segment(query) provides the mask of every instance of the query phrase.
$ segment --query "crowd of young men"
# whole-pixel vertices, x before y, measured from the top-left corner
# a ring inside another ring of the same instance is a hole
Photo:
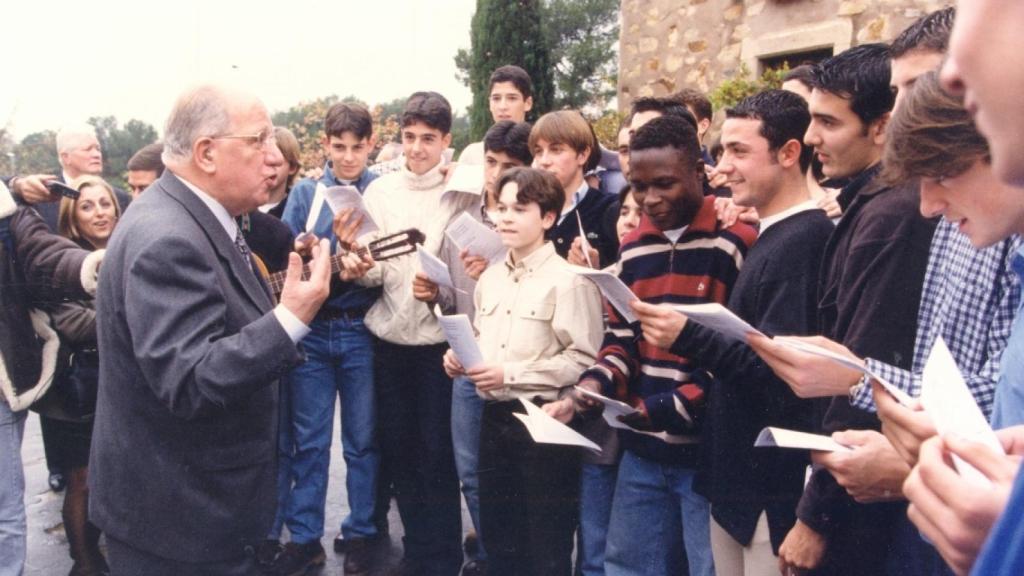
[[[925,15],[891,43],[859,45],[815,65],[804,75],[809,94],[769,89],[726,109],[716,167],[702,144],[713,114],[700,92],[634,100],[618,135],[619,165],[630,186],[614,195],[598,187],[602,151],[592,128],[577,111],[552,111],[527,124],[533,104],[530,77],[516,65],[497,68],[489,82],[493,127],[450,164],[452,110],[442,94],[418,91],[407,100],[400,122],[402,156],[376,168],[369,161],[376,144],[369,112],[360,105],[336,103],[323,118],[324,175],[289,185],[298,167],[256,97],[216,87],[193,88],[179,99],[168,121],[161,163],[146,149],[128,163],[134,202],[104,255],[90,255],[46,233],[46,224],[24,202],[47,211],[46,177],[25,176],[0,189],[5,311],[2,370],[5,452],[18,453],[24,417],[19,398],[40,374],[21,360],[39,355],[22,331],[34,302],[95,289],[95,263],[103,257],[98,293],[102,364],[91,471],[93,520],[108,535],[111,574],[303,574],[326,562],[322,541],[336,397],[340,401],[348,512],[333,543],[349,574],[376,573],[393,498],[403,527],[401,575],[568,575],[575,570],[586,575],[1018,574],[1024,571],[1024,483],[1017,474],[1024,438],[1020,297],[1024,118],[1013,97],[1024,82],[1015,32],[1024,10],[1011,0],[985,0]],[[919,401],[903,406],[870,376],[879,375],[913,398],[921,393],[925,361],[939,337],[947,344],[977,405],[998,432],[1004,452],[960,436],[941,436]],[[275,268],[289,269],[276,307],[245,233],[260,209],[279,216],[292,233],[271,242],[310,260],[306,276],[295,254]],[[25,561],[22,463],[14,458],[0,496],[4,549],[0,573],[19,574]],[[599,442],[601,458],[575,448],[535,442],[519,420],[531,412],[529,404]],[[419,248],[448,265],[450,285],[421,269],[416,254],[377,259],[364,247],[413,227],[424,235]],[[830,435],[846,450],[831,452],[753,447],[765,426]],[[712,330],[675,306],[720,303],[760,332],[739,340]],[[568,264],[611,270],[638,298],[625,310],[602,304],[597,289]],[[454,241],[451,224],[464,215],[498,234],[508,253],[490,258]],[[437,315],[467,314],[483,358],[470,366],[450,348]],[[100,165],[98,144],[70,132],[57,143],[67,177]],[[363,217],[329,207],[328,188],[352,186],[377,230],[359,235]],[[834,223],[811,194],[813,155],[843,213]],[[459,166],[483,165],[480,189],[458,191],[445,185]],[[627,403],[634,411],[605,422],[595,393]],[[974,466],[988,484],[959,473],[951,455]],[[474,523],[464,556],[461,499]],[[847,359],[843,365],[800,346],[820,346]],[[728,204],[747,213],[734,223]]]

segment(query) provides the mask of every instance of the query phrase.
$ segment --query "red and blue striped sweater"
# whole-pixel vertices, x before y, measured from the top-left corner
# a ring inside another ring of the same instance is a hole
[[[667,432],[680,442],[671,444],[651,436],[626,432],[622,436],[624,446],[642,457],[661,462],[695,466],[697,436],[704,409],[706,375],[687,359],[655,347],[643,340],[639,323],[627,324],[617,312],[609,307],[608,329],[596,365],[584,372],[581,378],[591,377],[601,382],[604,395],[622,400],[647,413],[655,430]],[[724,229],[716,217],[713,197],[707,197],[694,219],[674,244],[645,217],[638,228],[623,238],[620,256],[620,278],[642,301],[652,303],[694,304],[713,302],[726,304],[747,251],[757,237],[755,229],[741,222]]]

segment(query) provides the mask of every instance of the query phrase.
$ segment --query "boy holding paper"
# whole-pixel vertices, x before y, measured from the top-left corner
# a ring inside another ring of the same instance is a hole
[[[487,559],[486,548],[479,518],[478,480],[477,476],[481,414],[483,409],[483,400],[477,393],[474,382],[461,376],[453,379],[451,415],[451,429],[456,465],[463,495],[476,531],[475,553],[463,567],[462,576],[471,576],[485,573]],[[475,311],[473,296],[477,280],[490,263],[477,248],[488,244],[482,239],[461,247],[453,237],[454,224],[445,235],[438,257],[448,265],[455,290],[440,287],[428,279],[423,272],[417,273],[413,285],[413,294],[418,300],[431,304],[438,303],[445,313],[467,314],[472,321]],[[496,199],[495,186],[500,175],[508,169],[520,166],[529,166],[532,160],[528,145],[531,126],[527,122],[498,121],[484,136],[484,183],[479,205],[470,207],[458,218],[470,218],[491,230],[495,225],[491,217]],[[466,545],[467,554],[472,554],[474,546]]]
[[[504,173],[498,181],[497,226],[509,253],[504,263],[488,268],[481,277],[474,294],[479,342],[484,361],[482,365],[463,367],[451,350],[444,357],[444,370],[453,377],[465,375],[475,383],[478,393],[485,399],[480,436],[480,517],[487,544],[489,575],[543,576],[570,573],[579,473],[579,454],[576,448],[535,443],[514,415],[524,413],[520,398],[543,406],[554,401],[595,358],[602,332],[601,300],[595,286],[572,272],[545,237],[557,219],[564,202],[564,192],[553,175],[528,168],[514,168]]]
[[[778,575],[776,550],[796,520],[795,511],[802,491],[807,452],[765,450],[753,447],[760,430],[767,426],[804,430],[811,429],[811,405],[797,398],[745,342],[721,335],[668,307],[637,302],[635,308],[645,339],[663,350],[694,359],[699,367],[715,375],[708,396],[708,414],[702,437],[704,447],[694,488],[711,502],[711,542],[717,576]],[[727,307],[758,330],[772,334],[810,334],[816,330],[817,277],[825,245],[835,226],[811,198],[805,176],[813,151],[801,142],[811,118],[805,101],[794,93],[771,89],[748,98],[727,111],[721,137],[724,154],[716,170],[725,176],[737,206],[755,208],[760,216],[759,239],[747,253]]]
[[[447,347],[440,326],[428,307],[413,297],[413,281],[419,267],[417,254],[407,254],[378,263],[350,252],[344,259],[346,271],[364,285],[383,286],[383,293],[366,314],[366,326],[377,338],[374,350],[378,415],[378,435],[383,467],[393,474],[396,498],[405,531],[403,569],[412,574],[456,575],[462,563],[460,498],[451,438],[452,383],[442,368],[441,359]],[[442,156],[451,139],[452,108],[444,97],[436,92],[416,92],[407,101],[400,121],[405,164],[400,171],[381,176],[369,186],[364,197],[366,210],[380,229],[360,239],[360,243],[409,228],[417,228],[425,234],[425,242],[418,248],[437,256],[449,222],[479,201],[479,195],[445,191]],[[339,222],[336,232],[347,226]]]
[[[647,435],[626,432],[620,436],[625,450],[619,470],[605,559],[608,576],[676,573],[680,557],[678,542],[683,539],[692,576],[713,575],[708,502],[693,491],[704,406],[704,384],[708,379],[688,359],[657,348],[644,340],[638,324],[628,324],[617,310],[609,310],[609,326],[597,363],[582,375],[579,386],[633,404],[641,413],[626,423],[641,431],[660,431],[672,436],[673,444]],[[682,118],[666,116],[651,120],[633,134],[630,153],[630,177],[634,198],[645,214],[638,228],[623,238],[620,279],[644,302],[690,304],[726,301],[756,232],[744,223],[723,227],[716,217],[713,197],[705,197],[702,190],[703,164],[695,126]],[[577,398],[580,406],[593,406],[592,402]]]
[[[320,540],[324,531],[324,514],[333,430],[335,398],[342,402],[341,433],[350,514],[343,520],[337,542],[344,542],[346,571],[355,572],[370,565],[369,543],[380,535],[380,524],[375,520],[379,459],[375,443],[376,411],[373,388],[373,339],[362,318],[381,292],[379,287],[364,287],[334,278],[331,285],[331,294],[310,325],[311,332],[301,341],[307,360],[291,372],[282,431],[278,514],[259,560],[272,561],[282,525],[287,525],[292,539],[273,565],[284,573],[323,563],[325,559]],[[333,254],[340,250],[332,226],[334,215],[322,190],[346,184],[362,193],[377,176],[366,169],[367,158],[374,145],[371,117],[367,109],[357,104],[337,103],[328,110],[324,120],[323,149],[328,159],[320,180],[302,179],[292,190],[282,218],[296,236],[308,232],[307,241],[329,238]]]

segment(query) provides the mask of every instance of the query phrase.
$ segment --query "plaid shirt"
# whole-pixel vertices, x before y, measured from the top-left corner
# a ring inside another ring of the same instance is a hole
[[[1009,265],[1021,242],[1020,236],[1013,236],[983,250],[974,249],[967,237],[959,232],[956,225],[943,219],[938,225],[932,242],[923,287],[911,370],[903,370],[871,358],[865,359],[869,368],[915,398],[920,393],[923,368],[937,335],[941,335],[949,347],[975,399],[987,418],[991,413],[995,387],[1000,371],[1000,363],[1020,300],[1020,282]],[[862,385],[853,393],[852,403],[855,407],[872,412],[876,410],[870,388]]]

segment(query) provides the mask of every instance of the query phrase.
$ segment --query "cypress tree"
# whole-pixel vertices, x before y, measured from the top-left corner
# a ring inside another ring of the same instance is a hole
[[[549,51],[542,29],[541,14],[541,0],[477,0],[477,7],[471,25],[471,45],[469,79],[474,98],[470,116],[472,140],[480,140],[493,122],[488,107],[489,87],[489,78],[494,69],[507,64],[517,65],[527,71],[533,82],[533,110],[530,116],[534,119],[550,109],[554,98],[554,83]]]

